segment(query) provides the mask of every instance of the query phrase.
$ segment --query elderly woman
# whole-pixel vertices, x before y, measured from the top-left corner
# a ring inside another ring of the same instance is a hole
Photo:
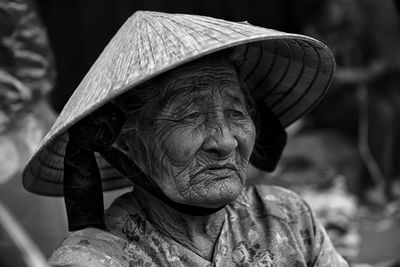
[[[284,128],[313,107],[325,93],[334,71],[334,59],[326,46],[311,38],[264,29],[244,23],[234,23],[207,17],[149,12],[136,12],[122,27],[103,52],[75,92],[24,172],[24,185],[29,191],[49,195],[64,195],[71,233],[53,254],[49,262],[56,266],[346,266],[346,262],[337,254],[324,230],[315,219],[311,210],[296,194],[282,188],[262,186],[245,187],[246,173],[249,163],[265,171],[274,170],[286,140]],[[116,199],[107,212],[103,212],[102,191],[129,186],[126,177],[135,184],[134,190]]]

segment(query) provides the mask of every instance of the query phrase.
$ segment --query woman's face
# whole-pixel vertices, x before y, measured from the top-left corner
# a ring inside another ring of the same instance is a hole
[[[168,197],[176,202],[204,207],[218,207],[234,200],[242,191],[245,181],[245,173],[255,140],[255,127],[246,108],[245,99],[240,87],[236,71],[229,61],[203,62],[186,65],[171,72],[161,81],[156,85],[161,87],[160,103],[162,107],[154,119],[150,131],[146,130],[147,147],[149,155],[142,155],[138,163],[142,166],[148,166],[146,171]],[[139,160],[135,154],[135,161]]]

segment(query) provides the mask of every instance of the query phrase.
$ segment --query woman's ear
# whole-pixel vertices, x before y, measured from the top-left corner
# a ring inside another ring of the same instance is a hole
[[[255,122],[256,126],[257,134],[255,145],[251,156],[250,161],[254,166],[264,171],[271,172],[275,169],[280,158],[287,141],[287,135],[277,116],[273,113],[264,101],[259,101],[256,103],[257,117]]]

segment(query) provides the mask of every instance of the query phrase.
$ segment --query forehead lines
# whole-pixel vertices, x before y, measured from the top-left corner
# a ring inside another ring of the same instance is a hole
[[[167,105],[179,106],[193,104],[207,100],[211,98],[216,99],[227,100],[230,102],[240,104],[244,104],[244,97],[240,88],[236,72],[233,67],[230,67],[226,66],[197,66],[197,68],[188,68],[181,72],[174,73],[170,78],[163,83],[164,99],[164,104]]]

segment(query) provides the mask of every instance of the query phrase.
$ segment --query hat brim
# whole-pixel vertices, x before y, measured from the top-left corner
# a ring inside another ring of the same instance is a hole
[[[334,58],[330,50],[322,43],[312,38],[301,35],[284,33],[243,23],[236,23],[200,16],[146,12],[141,11],[134,14],[122,27],[110,42],[83,80],[66,105],[53,126],[26,167],[23,174],[23,185],[29,191],[42,195],[63,196],[63,172],[65,148],[68,141],[67,129],[81,119],[115,97],[160,74],[206,55],[232,47],[242,51],[242,57],[236,67],[248,87],[258,99],[264,99],[272,111],[277,115],[283,126],[287,126],[308,112],[317,105],[326,93],[333,76],[335,65]],[[98,154],[96,155],[105,191],[131,186],[131,182],[123,176]],[[160,38],[159,33],[168,29],[168,37]],[[139,27],[141,34],[134,27]],[[140,40],[141,45],[134,42]]]

